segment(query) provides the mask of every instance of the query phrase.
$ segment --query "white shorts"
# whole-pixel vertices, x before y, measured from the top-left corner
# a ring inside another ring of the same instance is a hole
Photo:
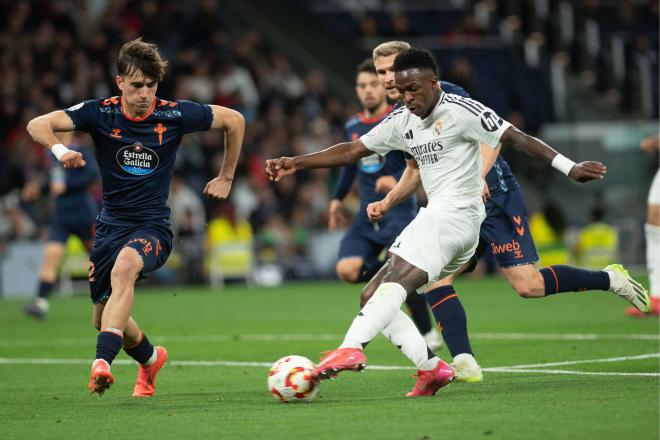
[[[660,170],[657,170],[652,182],[649,193],[648,198],[647,205],[660,205]]]
[[[421,208],[414,220],[406,227],[396,239],[390,248],[390,252],[399,256],[414,266],[427,272],[429,284],[459,270],[473,255],[478,244],[480,226],[485,216],[483,205],[479,207],[461,208]]]

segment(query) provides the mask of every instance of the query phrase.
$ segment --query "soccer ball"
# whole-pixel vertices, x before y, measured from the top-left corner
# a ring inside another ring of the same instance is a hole
[[[282,358],[276,361],[271,368],[268,374],[268,388],[274,398],[278,399],[283,402],[294,402],[311,401],[316,398],[320,391],[320,387],[319,383],[311,379],[311,373],[314,368],[313,362],[303,356],[291,355]]]

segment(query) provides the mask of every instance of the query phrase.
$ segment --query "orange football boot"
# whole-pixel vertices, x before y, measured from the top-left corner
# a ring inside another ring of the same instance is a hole
[[[150,397],[154,395],[156,390],[156,378],[160,370],[164,365],[168,358],[168,352],[164,347],[156,346],[155,349],[157,353],[157,358],[153,365],[149,366],[139,366],[138,377],[132,395],[134,397]]]
[[[360,349],[354,348],[340,348],[328,352],[320,361],[319,366],[312,371],[311,376],[313,379],[318,381],[326,379],[331,379],[336,376],[339,372],[348,370],[357,371],[362,371],[366,366],[367,361],[366,357]]]
[[[434,395],[439,389],[455,380],[455,375],[452,367],[443,361],[439,361],[436,367],[432,370],[418,370],[417,377],[417,381],[412,391],[406,394],[407,397],[426,396]]]
[[[103,359],[96,359],[92,365],[90,380],[88,384],[88,390],[92,393],[97,393],[101,395],[114,384],[114,378],[110,370],[110,365]]]

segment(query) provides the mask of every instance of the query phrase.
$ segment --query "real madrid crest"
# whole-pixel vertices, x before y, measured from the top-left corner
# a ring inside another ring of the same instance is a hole
[[[434,125],[433,132],[435,136],[440,136],[442,132],[442,123],[440,119],[437,119],[434,123]]]

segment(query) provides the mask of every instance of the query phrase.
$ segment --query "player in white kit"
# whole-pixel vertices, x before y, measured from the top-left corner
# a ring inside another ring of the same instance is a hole
[[[457,271],[471,258],[477,245],[480,225],[485,216],[482,194],[480,143],[494,148],[499,144],[512,144],[533,156],[550,163],[558,156],[557,152],[537,139],[522,133],[491,110],[479,104],[480,111],[447,103],[447,97],[438,84],[437,66],[431,54],[427,50],[412,48],[400,53],[395,60],[396,85],[404,99],[405,107],[394,111],[376,127],[356,141],[336,145],[320,152],[301,156],[271,159],[266,162],[266,172],[274,182],[301,169],[331,167],[349,164],[374,153],[384,154],[393,150],[401,150],[413,157],[419,167],[422,183],[429,200],[428,204],[404,230],[391,247],[392,257],[371,282],[378,282],[378,288],[354,320],[339,348],[328,353],[311,375],[318,380],[329,378],[344,370],[361,371],[367,364],[362,349],[380,332],[386,334],[418,368],[418,381],[408,396],[432,395],[454,378],[453,369],[430,351],[412,322],[400,308],[406,297],[424,285]],[[606,170],[602,163],[584,162],[573,168],[573,180],[584,181],[602,178]]]

